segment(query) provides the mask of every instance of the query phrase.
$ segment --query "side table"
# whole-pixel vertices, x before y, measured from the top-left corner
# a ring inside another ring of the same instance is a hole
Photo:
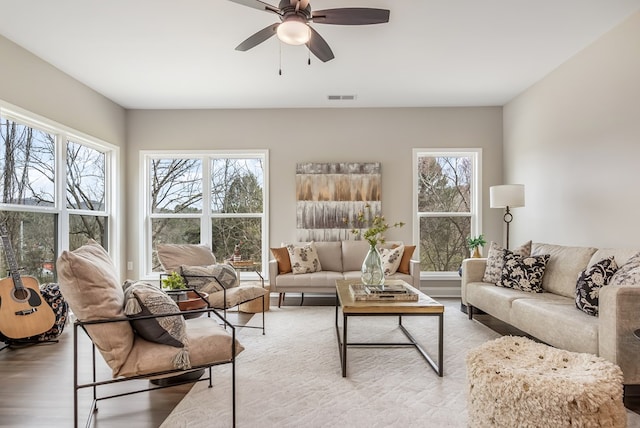
[[[254,272],[258,275],[260,284],[264,290],[265,286],[265,281],[261,271],[261,264],[250,260],[244,261],[228,261],[227,263],[239,272]],[[264,299],[264,306],[261,302],[262,299],[258,299],[245,303],[239,305],[239,311],[247,313],[257,313],[269,311],[270,307],[269,291],[267,288],[267,294]]]

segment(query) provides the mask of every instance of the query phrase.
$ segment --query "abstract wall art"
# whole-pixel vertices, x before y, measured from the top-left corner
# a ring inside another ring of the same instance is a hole
[[[381,163],[341,162],[339,163],[299,163],[296,167],[296,237],[299,242],[318,241],[333,241],[354,239],[351,230],[354,225],[354,220],[359,212],[366,212],[371,215],[380,215],[382,211],[381,206]]]

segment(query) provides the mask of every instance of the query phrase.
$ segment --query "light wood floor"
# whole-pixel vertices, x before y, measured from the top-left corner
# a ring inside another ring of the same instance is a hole
[[[67,325],[57,343],[45,343],[33,345],[13,345],[0,351],[0,427],[43,427],[52,428],[73,427],[73,325]],[[143,428],[158,427],[191,388],[194,384],[189,384],[100,401],[92,422],[92,427]],[[81,331],[79,343],[80,383],[91,380],[91,348],[89,339]],[[79,392],[79,426],[85,426],[88,417],[92,398],[90,387]],[[149,385],[148,381],[138,380],[103,387],[102,391],[114,394],[145,388]],[[97,351],[97,380],[107,380],[111,378],[111,371]],[[245,324],[254,315],[232,312],[228,316],[232,323]],[[216,367],[213,372],[215,388]]]
[[[29,346],[13,347],[0,351],[0,427],[34,427],[65,428],[73,426],[73,326],[67,326],[58,343]],[[139,428],[158,427],[189,390],[189,384],[161,390],[102,401],[92,426],[102,428]],[[519,334],[510,327],[486,315],[481,315],[475,318],[502,334]],[[80,425],[84,426],[90,403],[89,390],[81,393],[80,416]],[[625,395],[625,406],[640,414],[640,396],[637,391],[632,391],[633,395]],[[83,345],[79,360],[86,362],[83,375],[88,380],[90,375],[90,348]],[[334,304],[333,298],[321,299],[305,298],[305,305]],[[108,378],[111,374],[99,355],[96,359],[101,363],[98,373]],[[285,305],[298,305],[301,298],[293,294],[287,297]],[[147,381],[134,381],[142,388],[147,385]],[[240,315],[239,323],[246,322],[247,316]],[[277,305],[277,298],[271,298],[271,305]],[[87,346],[88,339],[80,342]],[[214,367],[214,388],[215,384],[215,371]],[[116,385],[121,389],[124,385]]]

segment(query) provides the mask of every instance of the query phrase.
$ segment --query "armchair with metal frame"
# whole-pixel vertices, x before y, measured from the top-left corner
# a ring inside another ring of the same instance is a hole
[[[74,353],[73,357],[74,375],[74,426],[78,427],[79,410],[78,405],[78,393],[85,388],[90,388],[92,392],[92,402],[85,427],[91,426],[93,416],[98,409],[98,402],[104,400],[186,384],[207,381],[210,389],[212,385],[212,366],[231,364],[232,423],[235,428],[236,421],[236,405],[235,362],[237,354],[243,350],[236,342],[234,326],[225,319],[212,307],[181,312],[182,315],[198,315],[207,314],[207,317],[193,321],[187,320],[187,330],[193,322],[203,325],[197,327],[198,333],[190,337],[189,344],[190,352],[196,352],[199,346],[206,347],[211,346],[211,341],[219,341],[220,330],[229,331],[221,336],[230,336],[223,342],[227,342],[228,348],[223,358],[218,357],[192,366],[185,370],[168,367],[163,370],[156,370],[118,377],[112,379],[98,380],[96,365],[96,343],[91,340],[91,351],[92,377],[91,381],[81,381],[79,373],[79,334],[81,329],[91,339],[86,327],[93,328],[112,323],[130,322],[134,320],[156,319],[176,315],[176,313],[139,316],[134,318],[126,317],[86,321],[76,320],[74,324]],[[148,379],[150,383],[149,387],[140,389],[100,396],[98,388],[107,385],[141,379]],[[154,382],[154,380],[164,379],[170,376],[177,376],[178,381],[166,382]],[[154,344],[147,344],[147,347],[167,347],[169,345]],[[201,332],[206,328],[211,330],[209,337]],[[207,372],[206,377],[201,377],[200,372]],[[138,353],[139,358],[144,358],[144,354]],[[210,317],[212,313],[219,321]],[[157,355],[148,357],[157,359]],[[137,337],[135,340],[144,340]]]
[[[248,302],[260,299],[263,307],[267,292],[264,287],[251,284],[240,285],[237,271],[230,265],[217,263],[216,258],[207,246],[195,244],[158,244],[157,249],[157,256],[166,273],[176,272],[182,276],[187,286],[208,294],[207,300],[212,307],[223,311],[223,315],[227,320],[227,310]],[[262,330],[262,334],[265,335],[265,315],[262,311],[262,326],[240,325],[235,327],[257,328]]]
[[[92,241],[72,251],[65,250],[58,258],[56,264],[60,289],[72,312],[77,319],[74,323],[73,371],[74,383],[74,426],[78,427],[78,391],[90,389],[94,395],[87,423],[89,427],[99,401],[177,385],[177,382],[158,384],[153,381],[180,376],[188,383],[207,380],[212,387],[211,367],[231,363],[232,420],[235,426],[235,359],[244,348],[237,340],[234,326],[208,304],[206,308],[183,312],[153,285],[142,282],[120,282],[116,269],[107,251],[99,243]],[[87,344],[83,331],[91,341],[91,380],[87,382],[79,378],[86,367],[84,355]],[[148,388],[133,387],[115,391],[105,386],[140,379],[149,379]],[[103,379],[107,375],[98,375],[96,356],[96,348],[111,371],[111,378]],[[203,379],[196,372],[208,369],[208,376]],[[206,313],[207,316],[188,317]]]

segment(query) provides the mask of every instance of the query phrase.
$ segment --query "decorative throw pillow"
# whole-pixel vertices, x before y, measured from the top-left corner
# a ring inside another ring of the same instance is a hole
[[[290,256],[288,251],[286,247],[281,247],[279,248],[271,248],[271,251],[274,257],[277,262],[279,274],[283,274],[292,272]]]
[[[504,248],[492,241],[489,248],[484,276],[482,281],[484,282],[496,284],[501,281],[502,272],[504,264]],[[529,241],[511,251],[514,254],[524,257],[530,257],[532,241]]]
[[[519,256],[508,250],[502,250],[505,252],[504,261],[504,265],[500,281],[497,285],[508,288],[518,289],[524,291],[539,293],[543,292],[542,285],[542,281],[547,262],[551,256],[548,254],[524,257]]]
[[[180,266],[180,270],[181,274],[185,279],[188,287],[196,289],[198,291],[210,294],[220,291],[238,286],[239,282],[236,270],[231,266],[223,264],[214,264],[207,266],[192,266],[184,265]]]
[[[394,274],[397,270],[400,264],[404,250],[404,246],[401,245],[394,248],[388,249],[389,248],[384,248],[380,250],[383,266],[384,275],[387,276]]]
[[[286,247],[289,253],[291,264],[293,274],[300,274],[317,272],[322,271],[322,269],[314,242],[311,242],[301,247],[296,247],[293,245],[289,245]]]
[[[640,285],[640,253],[633,256],[625,263],[618,269],[611,279],[609,285]]]
[[[576,294],[575,299],[576,307],[586,313],[593,316],[598,316],[599,290],[608,284],[618,268],[613,256],[601,260],[590,267],[581,272],[578,278],[576,286]]]
[[[124,311],[126,316],[132,318],[131,323],[133,327],[140,336],[148,341],[176,347],[181,349],[173,360],[174,367],[180,369],[189,369],[190,365],[187,347],[186,323],[182,315],[136,320],[136,316],[180,313],[179,307],[169,296],[156,286],[142,282],[127,281],[124,285],[125,304]]]
[[[401,260],[399,265],[396,271],[405,274],[410,275],[410,266],[411,258],[415,250],[416,246],[414,245],[409,246],[405,245]],[[398,247],[395,244],[392,248]]]

